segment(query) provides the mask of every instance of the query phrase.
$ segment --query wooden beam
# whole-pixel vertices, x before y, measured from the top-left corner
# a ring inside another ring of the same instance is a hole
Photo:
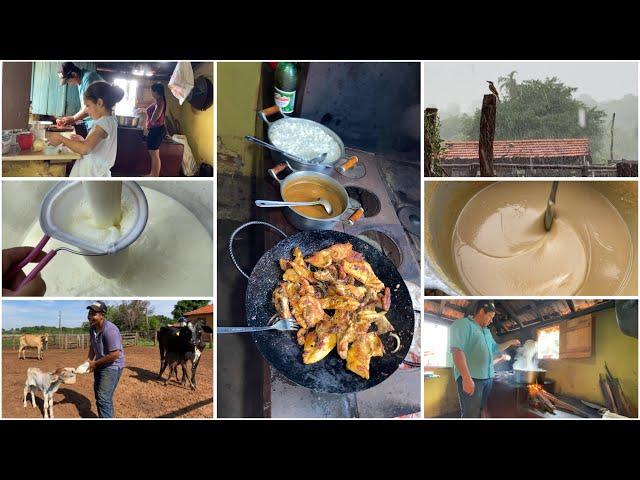
[[[566,302],[571,311],[572,312],[576,312],[576,308],[574,303],[573,300],[566,300]]]
[[[495,176],[493,165],[493,145],[495,133],[496,103],[496,96],[492,94],[488,94],[483,97],[480,122],[479,151],[480,175],[485,177],[490,176]]]
[[[508,302],[510,301],[501,301],[500,304],[507,312],[519,326],[521,328],[525,327],[524,326],[518,318],[517,314],[511,305]]]

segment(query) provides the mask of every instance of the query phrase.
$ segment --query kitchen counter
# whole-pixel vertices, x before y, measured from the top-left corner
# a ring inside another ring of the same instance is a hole
[[[49,154],[44,152],[34,152],[30,151],[22,151],[13,155],[3,155],[2,160],[2,177],[25,177],[34,176],[65,177],[67,174],[67,168],[68,164],[82,157],[75,153],[65,153]]]

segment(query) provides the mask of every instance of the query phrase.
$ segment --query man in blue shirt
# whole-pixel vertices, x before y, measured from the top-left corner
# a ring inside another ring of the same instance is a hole
[[[99,418],[113,418],[113,395],[120,378],[125,362],[121,336],[117,326],[105,318],[107,307],[103,302],[97,301],[87,307],[90,326],[89,332],[90,340],[90,348],[88,357],[90,370],[94,372],[94,390]]]
[[[78,92],[80,100],[81,110],[74,115],[63,117],[57,120],[57,123],[62,126],[67,125],[74,125],[78,122],[86,118],[85,123],[88,131],[92,125],[92,120],[84,103],[84,93],[90,84],[96,82],[105,80],[94,70],[88,70],[79,68],[72,62],[64,62],[59,69],[58,74],[61,84],[65,84],[73,86],[78,86]]]
[[[493,364],[507,358],[502,352],[512,346],[519,346],[521,341],[514,339],[497,345],[488,327],[492,322],[496,309],[492,301],[479,301],[474,316],[461,318],[454,322],[449,329],[449,336],[450,348],[454,364],[454,371],[460,403],[462,418],[480,418],[491,389],[495,373]]]

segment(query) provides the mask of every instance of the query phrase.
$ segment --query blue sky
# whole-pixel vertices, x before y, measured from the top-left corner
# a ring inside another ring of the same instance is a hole
[[[93,301],[85,300],[59,300],[55,301],[39,300],[29,300],[23,301],[13,300],[2,300],[2,328],[7,329],[38,325],[53,326],[58,327],[58,311],[62,316],[62,326],[71,327],[79,327],[86,319],[86,307]],[[177,300],[150,300],[151,307],[154,309],[153,314],[171,316],[171,312]],[[120,301],[104,301],[108,305],[118,305]]]

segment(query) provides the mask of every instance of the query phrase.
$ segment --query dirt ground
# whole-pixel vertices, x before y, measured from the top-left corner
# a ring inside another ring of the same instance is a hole
[[[193,391],[171,380],[167,386],[156,379],[160,367],[158,347],[138,347],[125,347],[125,367],[114,395],[114,407],[116,418],[155,418],[159,417],[208,418],[213,417],[213,350],[207,350],[202,356],[197,372],[197,390]],[[27,408],[23,408],[22,397],[27,368],[37,367],[45,371],[51,371],[61,367],[78,367],[86,358],[86,352],[78,349],[63,350],[51,349],[44,352],[44,359],[39,361],[35,350],[29,348],[26,360],[18,360],[16,351],[2,351],[2,417],[7,418],[43,418],[43,401],[41,393],[36,393],[37,408],[32,408],[29,395]],[[96,418],[97,414],[93,389],[93,373],[78,376],[74,385],[62,385],[54,396],[54,418]],[[182,380],[182,371],[178,368],[179,379]],[[164,378],[169,374],[165,371]]]

